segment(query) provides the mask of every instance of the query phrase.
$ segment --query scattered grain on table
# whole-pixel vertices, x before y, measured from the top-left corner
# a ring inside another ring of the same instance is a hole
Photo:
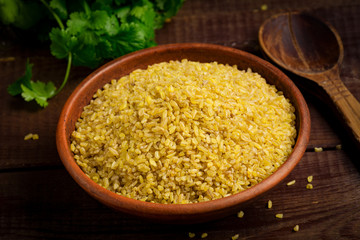
[[[230,238],[233,240],[237,240],[239,238],[239,234],[236,234]]]
[[[307,189],[313,189],[313,185],[310,183],[309,182],[306,186]]]
[[[15,57],[1,57],[0,60],[0,62],[10,62],[15,61]]]
[[[188,233],[189,238],[193,238],[197,235],[195,233],[191,232]]]
[[[310,184],[313,180],[313,176],[311,175],[307,177],[308,184],[309,182]]]
[[[323,150],[323,148],[321,147],[315,147],[314,150],[316,152],[322,152]]]
[[[294,232],[298,232],[299,230],[299,225],[295,225],[293,229]]]
[[[295,184],[296,182],[296,180],[293,180],[289,182],[288,181],[287,186],[291,186]]]
[[[34,140],[38,140],[39,139],[39,135],[37,134],[30,133],[26,135],[25,134],[24,140],[30,140],[30,139]]]
[[[277,218],[282,219],[283,218],[283,214],[281,213],[279,213],[274,216]]]
[[[202,233],[201,238],[206,238],[208,235],[208,233]]]
[[[269,209],[273,208],[272,207],[272,201],[270,200],[268,200],[267,207]]]
[[[244,216],[244,211],[239,211],[237,214],[238,219],[239,218],[243,218]]]

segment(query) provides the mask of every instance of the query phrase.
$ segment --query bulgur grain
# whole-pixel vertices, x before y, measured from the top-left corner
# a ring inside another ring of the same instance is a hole
[[[38,134],[34,134],[30,133],[26,135],[25,134],[24,140],[30,140],[30,139],[34,140],[38,140],[39,139],[39,135]]]
[[[188,233],[189,238],[194,238],[196,236],[195,233],[191,232]]]
[[[313,189],[313,185],[310,183],[309,182],[306,186],[307,189]]]
[[[307,177],[308,184],[309,182],[310,184],[313,180],[313,176],[311,175]]]
[[[283,214],[281,213],[279,213],[274,216],[277,218],[282,219],[283,218]]]
[[[243,211],[239,211],[237,214],[238,219],[239,218],[243,218],[244,214],[244,212]]]
[[[195,203],[225,197],[242,191],[260,182],[274,172],[285,161],[292,150],[296,136],[294,107],[275,86],[267,84],[265,79],[250,70],[238,70],[236,66],[232,66],[215,63],[202,63],[183,60],[166,62],[152,65],[145,70],[138,69],[118,80],[113,80],[95,93],[89,105],[85,107],[76,125],[76,129],[71,136],[71,146],[76,162],[91,179],[107,189],[124,196],[144,201],[162,203]]]
[[[315,147],[314,150],[316,152],[322,152],[323,150],[323,148],[321,147]]]
[[[239,238],[239,234],[236,234],[230,238],[233,240],[237,240]]]
[[[201,238],[205,238],[209,235],[207,233],[202,233]]]
[[[34,134],[30,133],[26,135],[25,134],[24,140],[28,140],[32,139],[33,135]]]
[[[298,232],[299,230],[299,225],[295,225],[293,229],[293,231]]]
[[[287,186],[289,186],[294,185],[296,182],[296,180],[293,180],[289,182],[288,181]]]
[[[272,201],[270,200],[269,199],[267,205],[268,209],[271,209],[272,207]]]
[[[32,137],[33,140],[38,140],[39,139],[39,135],[37,134],[33,134]]]

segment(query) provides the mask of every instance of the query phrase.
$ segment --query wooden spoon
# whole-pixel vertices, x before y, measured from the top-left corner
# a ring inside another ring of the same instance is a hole
[[[313,81],[325,90],[335,105],[340,116],[349,127],[351,132],[355,138],[358,146],[360,146],[360,105],[356,98],[353,96],[340,79],[340,67],[343,57],[343,46],[339,35],[333,27],[306,13],[292,12],[275,15],[264,22],[260,28],[259,33],[259,41],[262,48],[266,55],[273,61],[280,66],[289,71]]]

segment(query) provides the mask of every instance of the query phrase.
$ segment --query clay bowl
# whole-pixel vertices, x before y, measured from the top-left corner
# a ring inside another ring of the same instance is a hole
[[[310,117],[307,105],[300,91],[288,77],[278,69],[269,63],[251,54],[232,48],[210,44],[192,43],[183,43],[158,46],[132,53],[109,62],[92,73],[76,88],[63,107],[58,124],[56,136],[56,141],[59,155],[66,169],[77,183],[90,195],[104,204],[116,210],[143,218],[168,223],[195,223],[208,221],[234,214],[249,203],[281,182],[293,169],[301,159],[306,149],[310,133]],[[70,147],[70,136],[75,127],[75,123],[79,117],[85,105],[89,104],[95,91],[113,79],[117,79],[139,68],[143,69],[152,64],[172,60],[186,59],[203,62],[210,62],[215,61],[232,65],[236,64],[240,70],[250,68],[264,77],[270,84],[274,84],[279,90],[283,91],[285,96],[290,99],[296,110],[298,136],[292,153],[284,164],[272,175],[258,184],[244,191],[225,198],[200,203],[188,204],[159,204],[140,201],[118,195],[100,186],[87,177],[75,162]]]

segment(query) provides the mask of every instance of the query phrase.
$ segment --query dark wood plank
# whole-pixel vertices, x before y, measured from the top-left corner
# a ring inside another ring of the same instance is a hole
[[[243,208],[245,214],[242,219],[237,218],[236,213],[232,216],[209,223],[186,226],[167,225],[148,222],[114,211],[102,205],[87,195],[63,169],[41,170],[0,173],[0,235],[2,239],[33,239],[37,238],[78,239],[97,239],[104,237],[111,239],[187,239],[188,232],[195,232],[198,240],[203,232],[209,233],[207,239],[228,239],[235,234],[239,234],[241,239],[303,239],[307,237],[311,239],[356,239],[360,234],[360,208],[360,175],[347,153],[341,150],[336,151],[314,152],[307,153],[292,173],[279,185],[264,195],[252,204]],[[308,175],[313,175],[313,190],[306,189]],[[273,208],[267,209],[266,204],[269,199],[273,201]],[[295,233],[291,230],[297,223],[300,227],[300,231]],[[278,219],[274,217],[278,213],[284,213],[284,219]],[[296,180],[295,186],[287,186],[286,182]]]

